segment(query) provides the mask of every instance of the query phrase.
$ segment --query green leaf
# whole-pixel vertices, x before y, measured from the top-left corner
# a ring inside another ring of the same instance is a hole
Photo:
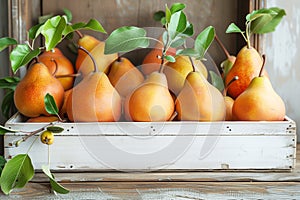
[[[173,13],[174,15],[174,13],[182,10],[187,6],[185,4],[181,3],[175,3],[173,4],[172,5],[170,9],[172,15]]]
[[[67,18],[67,22],[70,23],[72,20],[72,15],[71,11],[67,9],[63,9],[64,12]]]
[[[47,130],[54,133],[60,133],[64,131],[64,128],[63,128],[59,126],[50,126],[46,128],[48,129]]]
[[[228,27],[226,31],[226,33],[243,33],[243,32],[236,24],[232,23],[228,26]]]
[[[1,125],[0,126],[0,135],[4,135],[4,134],[9,132],[12,133],[18,132],[20,131],[10,129]]]
[[[76,30],[84,29],[96,31],[104,33],[106,33],[105,29],[104,29],[100,23],[100,22],[95,19],[90,19],[88,23],[82,23],[82,22],[74,24],[72,26],[73,29]]]
[[[164,19],[165,16],[165,12],[160,10],[160,11],[155,12],[153,16],[153,19],[156,21],[161,21],[163,17]]]
[[[260,16],[262,17],[257,18],[251,22],[251,32],[254,33],[259,34],[263,34],[275,31],[276,28],[281,21],[283,17],[284,16],[286,15],[285,10],[278,8],[274,7],[276,8],[270,8],[270,9],[272,12],[272,14],[266,15]]]
[[[53,175],[50,171],[50,170],[48,166],[42,166],[42,170],[45,174],[46,175],[47,175],[50,180],[50,184],[52,189],[56,192],[61,194],[65,194],[69,193],[69,190],[64,187],[55,180]]]
[[[166,4],[165,18],[165,24],[169,23],[171,18],[171,14],[172,14],[170,10]]]
[[[3,98],[1,106],[1,110],[4,117],[7,119],[10,117],[12,108],[15,106],[14,103],[14,91],[12,90],[11,90],[7,91],[7,92]]]
[[[213,41],[215,36],[215,31],[214,27],[210,26],[209,26],[203,30],[197,37],[195,41],[195,45],[194,46],[195,50],[199,52],[199,54],[198,58],[202,59]]]
[[[212,85],[216,87],[219,91],[222,91],[224,89],[224,85],[222,77],[217,74],[213,71],[209,71],[209,72],[211,79]]]
[[[21,67],[27,64],[35,57],[39,55],[41,51],[40,50],[39,48],[32,50],[30,48],[27,44],[19,44],[14,48],[10,54],[10,56],[11,66],[14,73]]]
[[[220,64],[222,65],[220,65],[223,70],[224,78],[225,80],[225,78],[232,67],[234,63],[227,59],[225,60]]]
[[[181,37],[178,37],[174,39],[171,44],[170,47],[176,48],[183,45],[185,43],[185,39]]]
[[[125,26],[117,29],[113,31],[107,39],[105,43],[105,49],[104,53],[106,54],[110,54],[120,52],[128,52],[140,47],[145,48],[149,46],[149,40],[146,36],[146,32],[144,29],[132,26]]]
[[[199,52],[197,51],[193,48],[188,48],[184,49],[181,49],[177,50],[176,55],[183,55],[197,58],[199,56]]]
[[[28,154],[21,154],[17,155],[7,162],[7,164],[5,165],[0,178],[0,182],[1,188],[4,194],[8,194],[15,188],[21,188],[25,186],[27,182],[31,180],[34,174],[34,169],[32,165],[31,160]]]
[[[43,24],[38,24],[30,28],[28,34],[30,39],[34,39],[40,34],[37,34],[39,29]]]
[[[0,79],[0,88],[4,89],[8,89],[15,90],[15,89],[17,85],[20,81],[20,78],[18,77],[12,77],[8,76],[10,77],[5,77]]]
[[[66,24],[66,19],[63,17],[59,16],[55,16],[50,19],[48,19],[42,27],[41,33],[45,38],[45,46],[47,51],[52,50],[63,38],[63,31],[65,30]]]
[[[0,156],[0,177],[1,175],[1,174],[6,163],[6,159],[2,156]]]
[[[17,44],[17,41],[15,39],[7,37],[3,37],[5,38],[0,38],[0,52],[6,48],[11,45],[13,45]]]
[[[58,109],[55,101],[52,95],[48,93],[47,93],[44,98],[44,102],[46,111],[50,114],[55,115],[57,115],[59,110]]]
[[[186,28],[184,32],[181,33],[183,34],[179,34],[184,36],[187,37],[191,37],[194,33],[194,29],[192,24],[189,24]]]
[[[169,22],[168,28],[169,36],[170,34],[170,39],[172,40],[180,33],[184,32],[187,26],[187,22],[186,15],[181,11],[180,11],[171,15],[170,24]]]
[[[161,24],[164,25],[166,24],[166,17],[162,17],[164,18],[161,18]]]
[[[174,62],[177,60],[172,56],[170,55],[166,55],[164,58],[168,61],[173,63]]]

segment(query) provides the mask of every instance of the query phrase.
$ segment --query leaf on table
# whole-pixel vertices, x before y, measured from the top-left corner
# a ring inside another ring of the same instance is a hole
[[[50,183],[52,190],[56,192],[61,194],[65,194],[69,193],[69,190],[64,187],[56,181],[48,166],[42,166],[42,170],[45,174],[46,175],[47,175],[50,181]]]
[[[29,63],[33,58],[38,56],[40,53],[41,52],[39,48],[32,50],[30,48],[27,44],[19,44],[14,48],[10,54],[11,67],[14,73],[16,73],[19,68]]]
[[[59,111],[55,101],[52,95],[48,93],[47,93],[44,98],[44,102],[46,111],[50,114],[54,115],[58,115],[58,111]]]
[[[13,45],[17,44],[17,41],[15,39],[7,37],[3,37],[5,38],[0,38],[0,52],[6,48],[11,45]]]
[[[0,179],[0,185],[3,193],[7,195],[8,194],[15,188],[21,188],[25,186],[27,182],[31,180],[34,174],[34,169],[30,158],[28,154],[19,154],[14,157],[6,163],[2,172]]]
[[[146,31],[142,28],[137,27],[133,26],[125,26],[117,29],[113,31],[107,39],[105,43],[105,49],[104,54],[109,54],[121,52],[128,52],[140,47],[141,48],[145,48],[149,46],[149,40],[146,36]]]
[[[64,128],[63,128],[59,126],[50,126],[46,128],[48,131],[55,133],[60,133],[64,131]]]

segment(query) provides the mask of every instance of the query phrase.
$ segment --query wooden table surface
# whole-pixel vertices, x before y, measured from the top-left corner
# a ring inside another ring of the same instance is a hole
[[[137,173],[115,172],[100,172],[62,173],[58,172],[54,173],[56,178],[63,185],[70,190],[70,193],[63,195],[50,193],[48,179],[41,173],[37,173],[31,182],[27,184],[25,188],[14,190],[8,197],[0,193],[0,200],[13,199],[96,199],[139,199],[148,200],[167,199],[193,200],[214,199],[212,200],[225,199],[273,199],[300,199],[300,143],[297,146],[297,161],[296,168],[291,171],[273,172],[269,171],[221,172],[161,172]]]

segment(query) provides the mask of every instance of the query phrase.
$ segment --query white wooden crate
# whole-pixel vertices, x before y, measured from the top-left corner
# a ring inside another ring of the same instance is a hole
[[[58,124],[65,129],[63,133],[55,135],[54,144],[50,146],[51,162],[51,169],[56,170],[92,171],[113,170],[192,170],[290,170],[295,167],[296,155],[296,123],[287,117],[285,121],[271,122],[249,122],[243,121],[225,122],[155,122],[151,123],[139,122],[80,123],[64,123]],[[48,146],[41,143],[38,136],[34,136],[17,147],[10,145],[20,139],[25,133],[7,133],[5,137],[5,157],[8,159],[20,153],[26,153],[31,143],[37,138],[29,153],[35,169],[39,169],[48,162]],[[5,125],[11,129],[33,131],[46,125],[48,123],[22,123],[20,115],[16,114]]]

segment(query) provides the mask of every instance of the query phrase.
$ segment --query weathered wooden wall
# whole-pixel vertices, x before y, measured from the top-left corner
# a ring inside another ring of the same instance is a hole
[[[91,18],[95,18],[99,20],[107,31],[109,33],[116,28],[125,25],[133,25],[143,27],[158,27],[162,24],[153,20],[153,13],[159,10],[164,10],[166,4],[170,5],[178,1],[172,0],[104,0],[100,1],[90,0],[74,0],[70,1],[66,0],[56,0],[48,1],[42,0],[42,10],[43,14],[55,13],[53,14],[62,13],[64,8],[71,10],[73,14],[73,22],[86,21]],[[196,35],[209,25],[211,25],[215,27],[218,34],[228,48],[230,52],[235,53],[237,49],[237,38],[242,36],[235,34],[226,34],[225,31],[228,25],[232,22],[237,22],[238,12],[238,0],[228,0],[224,1],[216,0],[181,0],[180,2],[185,3],[187,6],[185,10],[191,23],[194,24]],[[225,58],[219,47],[215,44],[213,44],[209,51],[217,63]],[[93,35],[101,39],[105,39],[108,35],[90,32]],[[248,7],[248,1],[244,1],[244,7]]]

